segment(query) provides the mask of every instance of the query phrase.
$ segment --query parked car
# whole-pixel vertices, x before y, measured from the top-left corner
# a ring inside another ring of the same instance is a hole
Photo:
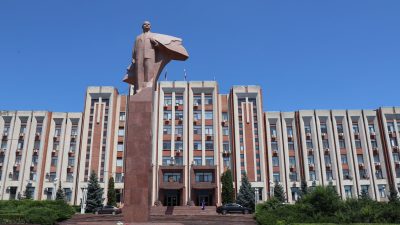
[[[252,210],[251,209],[240,205],[236,203],[229,203],[222,206],[217,207],[217,213],[222,213],[224,216],[227,213],[240,213],[247,214],[251,213]]]
[[[97,214],[112,214],[114,215],[122,213],[122,210],[119,208],[112,206],[107,205],[107,206],[100,207],[95,209],[94,213]]]

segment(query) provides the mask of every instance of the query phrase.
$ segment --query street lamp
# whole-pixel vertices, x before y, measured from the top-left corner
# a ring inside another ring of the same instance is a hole
[[[87,187],[83,186],[81,188],[82,192],[81,203],[81,214],[85,214],[86,203],[87,197]]]

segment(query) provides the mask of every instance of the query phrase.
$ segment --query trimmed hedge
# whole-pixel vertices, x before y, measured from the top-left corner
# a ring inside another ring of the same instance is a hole
[[[322,223],[326,224],[331,223],[351,224],[356,223],[362,224],[371,223],[387,224],[400,223],[400,202],[392,202],[390,203],[374,201],[370,199],[355,199],[341,200],[335,191],[329,187],[317,187],[311,191],[294,204],[283,204],[276,199],[272,199],[264,203],[257,205],[255,214],[257,222],[262,225],[287,224],[305,224]]]
[[[72,215],[75,214],[75,210],[70,206],[62,200],[58,201],[45,201],[23,200],[18,201],[14,200],[8,201],[0,201],[0,224],[28,224],[26,223],[34,224],[51,225],[64,220],[71,218]]]

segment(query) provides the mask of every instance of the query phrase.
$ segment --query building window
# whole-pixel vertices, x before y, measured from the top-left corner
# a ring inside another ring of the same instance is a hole
[[[229,135],[229,128],[227,127],[223,127],[222,130],[223,135],[227,135],[225,136]]]
[[[331,159],[330,155],[324,155],[324,158],[325,164],[331,164]]]
[[[275,157],[272,157],[272,163],[274,167],[278,167],[279,165],[279,158],[277,156],[273,156]]]
[[[222,120],[224,121],[228,121],[228,113],[227,112],[223,112],[222,115]]]
[[[229,142],[223,142],[223,150],[225,151],[229,151]]]
[[[351,198],[352,196],[352,186],[350,185],[346,185],[344,186],[345,194],[346,198]]]
[[[163,150],[170,150],[171,148],[171,142],[169,141],[163,141]]]
[[[357,123],[353,123],[352,128],[353,128],[353,132],[355,133],[359,133],[359,127]]]
[[[164,111],[163,115],[163,119],[166,120],[172,120],[172,112],[170,111]]]
[[[183,126],[178,125],[180,126],[175,126],[175,134],[178,135],[183,135]]]
[[[383,179],[383,174],[381,169],[377,169],[375,172],[375,174],[378,180],[379,179]]]
[[[327,170],[326,173],[327,180],[329,181],[333,180],[333,175],[331,170]]]
[[[293,136],[293,127],[291,126],[287,126],[287,135],[289,136]]]
[[[304,130],[306,134],[311,134],[311,128],[310,124],[305,124],[304,126]]]
[[[372,148],[377,148],[378,146],[377,141],[375,140],[371,140],[371,144]]]
[[[345,149],[346,148],[345,141],[342,139],[340,139],[339,142],[340,149]]]
[[[350,180],[351,178],[350,173],[348,169],[343,169],[342,171],[344,179],[346,180]]]
[[[183,150],[183,142],[181,141],[176,141],[175,144],[175,150]]]
[[[194,126],[193,129],[193,134],[200,135],[202,134],[202,130],[201,126]]]
[[[341,160],[342,164],[348,164],[348,162],[347,155],[345,154],[341,154]]]
[[[208,135],[213,135],[213,127],[211,126],[205,126],[205,134]]]
[[[123,174],[121,173],[116,173],[115,180],[116,183],[123,183],[124,182],[123,178]]]
[[[193,164],[196,165],[202,165],[202,157],[200,156],[195,156],[193,159]]]
[[[205,111],[205,119],[210,120],[214,119],[213,118],[213,111]]]
[[[374,124],[369,124],[368,127],[370,133],[374,133],[375,131],[375,129]]]
[[[118,136],[124,136],[125,135],[125,131],[124,127],[119,127],[118,134]]]
[[[308,155],[308,164],[314,164],[314,156],[312,155]]]
[[[213,104],[213,100],[212,96],[205,96],[204,98],[206,106],[207,105],[212,105]]]
[[[202,116],[202,115],[201,111],[194,111],[193,114],[193,119],[196,121],[201,120]]]
[[[309,171],[309,177],[311,181],[316,181],[316,176],[315,171]]]
[[[164,96],[164,105],[167,106],[171,106],[172,104],[172,96],[171,95],[168,95]]]
[[[270,130],[271,136],[277,137],[275,136],[277,136],[276,125],[270,125]]]
[[[344,133],[343,125],[341,124],[337,124],[337,132],[340,133]]]
[[[163,176],[163,182],[181,182],[181,174],[179,173],[164,173]]]
[[[379,194],[381,198],[385,198],[386,196],[386,185],[380,184],[379,186],[378,184]]]
[[[356,139],[355,142],[355,147],[358,149],[362,148],[361,141],[362,140]]]
[[[325,139],[322,141],[323,145],[324,150],[325,149],[329,148],[329,141],[326,139]]]
[[[199,106],[202,104],[201,97],[202,96],[194,96],[193,99],[193,103],[196,107],[196,105]]]
[[[74,180],[73,173],[72,172],[68,172],[67,174],[66,181],[69,182],[73,182]]]
[[[166,124],[163,128],[163,134],[169,134],[167,135],[171,134],[171,126],[167,125]]]
[[[357,157],[357,159],[359,164],[364,163],[364,159],[362,154],[358,154]]]
[[[271,142],[271,149],[274,151],[278,151],[278,145],[276,141],[272,141],[274,142]]]
[[[296,158],[294,156],[290,156],[289,159],[289,166],[292,166],[290,167],[295,166],[296,166]]]
[[[295,172],[290,172],[289,177],[290,181],[293,182],[297,181],[297,173]]]
[[[325,123],[321,123],[320,126],[321,133],[325,133],[326,135],[327,131],[327,125]]]
[[[211,155],[211,157],[207,156],[205,158],[205,162],[207,166],[213,166],[214,164],[214,159]]]
[[[123,159],[119,157],[118,157],[116,161],[116,166],[118,167],[122,167],[123,165]]]
[[[212,182],[212,173],[210,172],[196,172],[195,174],[195,178],[196,182]]]
[[[49,180],[50,182],[54,182],[56,177],[56,172],[50,172],[49,175]]]
[[[126,113],[124,112],[120,112],[119,119],[121,121],[125,121],[126,119]]]
[[[172,164],[173,164],[173,162],[171,158],[172,157],[167,156],[163,156],[162,159],[162,165],[164,166],[168,166]]]
[[[69,188],[64,188],[65,198],[67,202],[71,202],[72,196],[72,190]]]
[[[273,175],[273,180],[275,183],[280,182],[280,176],[279,172],[274,172]]]
[[[58,157],[56,156],[52,156],[51,161],[51,166],[56,167],[57,165]]]
[[[364,193],[368,194],[369,196],[369,185],[361,185],[361,194]]]
[[[175,111],[175,120],[179,120],[183,121],[183,111]]]
[[[289,141],[288,144],[288,149],[291,150],[295,150],[294,142],[293,141]]]
[[[182,95],[178,95],[180,96],[175,96],[175,104],[178,105],[183,105],[183,100],[184,100]]]
[[[205,144],[205,149],[208,150],[213,150],[214,149],[214,145],[213,141],[206,141]]]
[[[313,145],[312,140],[306,140],[306,143],[307,149],[312,149],[313,147]]]
[[[118,142],[117,149],[117,151],[121,152],[124,151],[124,143],[120,142]]]
[[[199,141],[195,141],[194,144],[194,150],[201,150],[202,148],[202,143]]]
[[[394,132],[395,131],[394,124],[393,122],[388,122],[387,124],[387,128],[389,132]]]

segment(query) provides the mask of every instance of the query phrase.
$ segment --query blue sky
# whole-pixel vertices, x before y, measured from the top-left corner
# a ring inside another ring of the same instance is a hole
[[[141,25],[144,20],[151,20],[153,32],[168,34],[183,38],[184,44],[191,57],[185,62],[172,61],[167,67],[169,80],[182,80],[184,67],[190,80],[217,80],[222,93],[227,93],[232,85],[262,85],[263,91],[264,109],[268,111],[290,111],[302,109],[374,109],[380,106],[400,106],[400,0],[375,1],[363,0],[345,0],[325,1],[321,0],[263,1],[119,1],[96,1],[68,0],[36,1],[0,0],[0,110],[26,110],[83,111],[85,88],[92,85],[115,86],[124,94],[128,87],[121,81],[131,56],[131,49],[135,38],[141,31]]]

